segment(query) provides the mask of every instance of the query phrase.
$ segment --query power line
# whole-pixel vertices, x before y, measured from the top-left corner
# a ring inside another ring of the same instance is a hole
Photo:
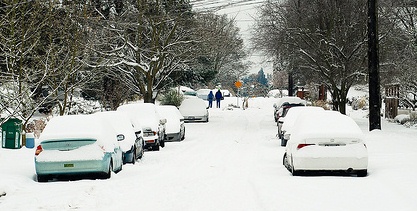
[[[215,12],[224,9],[232,7],[248,6],[255,5],[259,5],[265,2],[263,1],[265,0],[232,0],[234,1],[226,0],[192,0],[190,2],[196,10],[196,11],[201,12]]]

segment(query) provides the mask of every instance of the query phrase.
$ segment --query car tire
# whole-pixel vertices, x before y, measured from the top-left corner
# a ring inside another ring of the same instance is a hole
[[[284,153],[282,164],[285,166],[286,166],[286,161],[285,163],[287,156],[287,155],[288,154]]]
[[[162,148],[165,147],[165,140],[161,140],[160,143],[160,145]],[[159,150],[159,147],[158,148]]]
[[[281,145],[282,147],[286,147],[287,142],[288,141],[283,138],[281,138]]]
[[[138,157],[138,159],[142,159],[142,158],[144,154],[144,148],[143,145],[140,153]]]
[[[37,175],[37,181],[40,182],[48,182],[49,178],[48,176],[42,175]]]
[[[358,170],[357,173],[357,177],[366,177],[367,175],[367,170]]]
[[[111,174],[113,170],[113,162],[114,161],[110,160],[108,171],[105,173],[103,179],[109,179],[111,178]]]
[[[152,150],[155,151],[159,151],[160,150],[160,146],[158,145],[154,145],[156,146],[152,146]]]
[[[180,141],[183,141],[185,138],[185,129],[184,129],[182,137],[181,136]]]
[[[135,147],[132,153],[132,158],[131,163],[134,165],[136,161],[136,149]]]
[[[121,161],[119,168],[118,167],[117,171],[114,172],[116,173],[120,173],[118,172],[122,171],[123,167],[123,163]]]
[[[300,174],[300,172],[295,170],[294,171],[294,167],[292,167],[292,173],[291,171],[293,177],[294,176],[299,176]]]
[[[293,161],[291,167],[291,172],[292,176],[299,176],[300,175],[300,171],[295,170],[293,165]]]

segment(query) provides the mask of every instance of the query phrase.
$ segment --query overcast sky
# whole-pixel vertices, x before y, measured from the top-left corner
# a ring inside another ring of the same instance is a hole
[[[261,5],[264,0],[191,0],[194,9],[198,11],[201,10],[215,10],[219,14],[227,14],[231,18],[235,18],[237,25],[240,29],[242,37],[244,41],[246,47],[249,48],[250,44],[249,40],[251,36],[252,27],[254,23],[254,19],[256,18],[256,8]],[[252,73],[257,73],[262,67],[265,73],[272,73],[272,64],[269,62],[265,62],[269,59],[263,57],[261,52],[249,52],[251,55],[248,60],[252,61],[254,64],[249,71]]]

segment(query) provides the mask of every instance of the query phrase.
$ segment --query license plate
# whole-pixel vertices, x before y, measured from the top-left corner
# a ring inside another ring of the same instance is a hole
[[[74,167],[74,164],[64,164],[64,167],[66,168],[69,167],[67,168]]]
[[[340,144],[324,144],[324,146],[340,146]]]

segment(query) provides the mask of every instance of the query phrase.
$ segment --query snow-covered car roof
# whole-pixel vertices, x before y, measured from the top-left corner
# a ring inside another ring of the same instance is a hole
[[[132,147],[135,143],[136,137],[134,127],[126,113],[118,111],[106,111],[102,112],[98,112],[92,115],[96,115],[101,117],[105,120],[107,124],[111,124],[112,126],[116,131],[118,135],[123,134],[125,138],[123,141],[119,141],[120,146],[123,151],[125,152],[131,149]]]
[[[180,112],[183,116],[203,116],[207,114],[207,106],[205,101],[199,98],[185,98],[179,108]]]
[[[363,139],[363,133],[359,127],[353,119],[336,111],[324,111],[320,112],[308,112],[302,115],[298,116],[294,124],[291,135],[291,140],[300,140],[312,138],[325,138],[329,137],[334,138],[352,138]]]
[[[94,139],[101,143],[107,149],[113,149],[113,145],[117,142],[117,133],[113,127],[106,123],[104,119],[94,115],[68,115],[64,116],[58,116],[53,118],[48,122],[39,139],[40,142],[45,141],[63,140],[70,139]]]
[[[299,115],[305,115],[308,111],[308,113],[313,112],[321,112],[325,110],[321,107],[309,106],[301,106],[299,107],[293,107],[290,109],[288,111],[285,117],[281,117],[284,119],[284,122],[281,129],[283,131],[289,131],[293,127],[296,120]]]
[[[159,105],[161,106],[157,106],[158,113],[163,117],[167,119],[168,122],[171,119],[182,119],[184,118],[177,107],[170,105]]]
[[[132,116],[138,120],[142,126],[143,127],[151,127],[155,131],[157,127],[158,128],[160,117],[156,110],[156,106],[154,104],[150,103],[131,103],[133,104],[128,104],[122,105],[117,108],[117,111],[124,112],[125,112],[130,116]]]

